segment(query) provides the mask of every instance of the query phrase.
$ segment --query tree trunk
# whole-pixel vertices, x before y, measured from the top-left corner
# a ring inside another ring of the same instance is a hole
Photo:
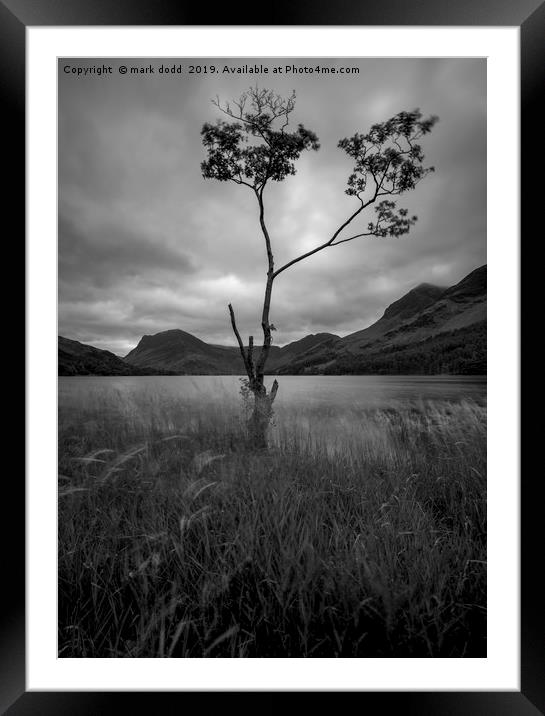
[[[278,382],[275,380],[269,394],[267,394],[266,389],[263,383],[258,383],[256,380],[252,389],[254,396],[254,404],[252,412],[248,422],[248,429],[250,444],[257,449],[266,449],[268,446],[267,436],[273,412],[272,405],[278,389]]]
[[[259,449],[267,448],[267,432],[272,416],[272,406],[278,390],[278,383],[275,379],[268,395],[264,382],[264,364],[269,350],[265,351],[265,360],[263,360],[263,353],[267,344],[267,334],[269,339],[268,344],[270,348],[270,329],[268,323],[268,312],[264,324],[265,340],[261,355],[256,366],[253,356],[253,336],[249,337],[248,350],[244,347],[243,342],[237,327],[233,307],[229,304],[229,309],[233,331],[237,340],[248,378],[248,388],[254,395],[254,405],[248,424],[249,440],[251,445]]]
[[[248,429],[250,444],[257,449],[266,449],[268,444],[267,439],[268,429],[272,412],[269,397],[265,394],[265,390],[262,392],[254,391],[254,403],[253,410],[248,423]]]
[[[249,336],[249,345],[247,351],[237,328],[232,304],[228,304],[232,327],[237,340],[248,378],[248,387],[254,396],[254,404],[252,414],[248,423],[249,436],[251,444],[255,447],[261,449],[267,447],[267,434],[272,416],[272,405],[275,399],[279,384],[275,378],[269,395],[264,384],[264,372],[272,341],[271,325],[269,319],[270,306],[274,279],[274,263],[269,234],[265,223],[263,197],[263,186],[260,191],[255,191],[259,206],[260,222],[266,246],[268,266],[261,322],[263,334],[263,343],[260,355],[255,364],[253,357],[253,336]]]

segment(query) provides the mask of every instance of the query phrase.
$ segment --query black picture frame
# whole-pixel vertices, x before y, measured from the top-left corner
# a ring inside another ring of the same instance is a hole
[[[9,182],[3,194],[5,206],[13,217],[11,246],[17,258],[24,248],[25,162],[25,33],[27,26],[100,25],[351,25],[520,26],[521,48],[521,237],[531,231],[532,208],[540,205],[540,183],[532,180],[536,155],[534,132],[545,67],[545,4],[540,0],[519,0],[515,3],[497,0],[383,0],[379,3],[338,0],[334,3],[281,0],[267,7],[261,18],[256,15],[256,6],[245,2],[214,8],[214,22],[210,24],[211,9],[203,5],[165,0],[0,0],[0,77],[4,125],[4,148],[10,153]],[[540,546],[543,542],[538,470],[524,476],[521,469],[521,692],[357,692],[360,705],[370,713],[391,708],[394,712],[422,716],[442,714],[457,715],[534,716],[545,711],[545,637],[543,599],[539,584]],[[24,521],[25,507],[24,480],[15,471],[5,476],[4,497],[14,521],[4,520],[4,590],[6,605],[0,616],[1,712],[16,716],[27,714],[103,714],[136,707],[169,713],[180,710],[184,693],[27,692],[25,684],[25,542]],[[527,300],[525,287],[521,299]]]

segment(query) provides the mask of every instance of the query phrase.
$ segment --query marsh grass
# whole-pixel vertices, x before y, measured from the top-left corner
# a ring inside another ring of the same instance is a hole
[[[252,451],[244,441],[244,423],[236,402],[175,401],[163,395],[138,397],[96,395],[83,404],[63,404],[59,416],[59,653],[61,657],[470,657],[486,656],[486,408],[473,402],[400,405],[374,409],[279,411],[269,452]]]

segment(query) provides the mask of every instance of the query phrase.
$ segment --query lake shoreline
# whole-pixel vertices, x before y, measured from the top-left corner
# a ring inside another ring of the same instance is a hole
[[[288,409],[315,409],[327,408],[341,414],[347,410],[396,405],[401,407],[410,403],[446,401],[453,402],[472,400],[482,404],[486,402],[487,376],[459,376],[445,375],[423,376],[350,376],[283,376],[278,378],[279,388],[275,402],[275,410]],[[64,401],[77,408],[79,402],[89,400],[96,393],[111,393],[128,396],[137,403],[151,396],[180,399],[187,402],[204,400],[209,403],[218,405],[235,401],[240,404],[243,376],[224,375],[217,376],[62,376],[58,380],[59,406]],[[266,376],[265,380],[267,387],[274,381],[274,376]]]

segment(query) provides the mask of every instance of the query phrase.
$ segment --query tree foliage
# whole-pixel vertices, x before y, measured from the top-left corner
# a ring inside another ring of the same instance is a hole
[[[373,203],[381,196],[395,196],[415,188],[418,182],[428,174],[434,171],[434,167],[424,167],[424,154],[418,140],[431,131],[438,119],[435,115],[424,119],[420,110],[416,109],[410,112],[403,111],[383,123],[374,124],[367,134],[356,133],[351,137],[339,140],[338,144],[355,162],[352,173],[348,177],[345,193],[350,196],[354,196],[364,203],[363,197],[368,187],[371,191],[371,199],[366,204]],[[396,209],[396,202],[389,200],[382,200],[375,206],[376,220],[367,224],[368,232],[360,235],[389,236],[397,237],[408,232],[417,219],[416,215],[408,218],[408,209]]]
[[[295,92],[286,100],[270,91],[254,88],[243,94],[238,102],[221,107],[218,99],[215,103],[225,114],[239,120],[234,122],[219,120],[215,124],[205,123],[201,131],[203,145],[207,151],[208,157],[201,165],[203,176],[221,181],[233,181],[239,184],[245,184],[257,191],[262,191],[269,180],[278,182],[296,173],[295,163],[303,151],[320,149],[316,135],[301,124],[293,131],[288,131],[289,117],[295,106]]]

